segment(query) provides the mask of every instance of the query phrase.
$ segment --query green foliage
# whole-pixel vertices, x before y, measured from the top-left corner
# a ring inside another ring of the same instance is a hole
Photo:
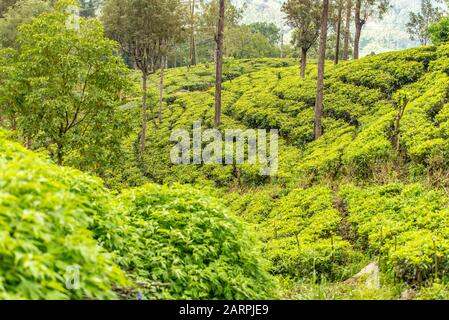
[[[429,41],[429,31],[428,29],[431,24],[441,19],[443,13],[438,6],[434,7],[432,1],[428,0],[421,0],[421,11],[417,13],[413,12],[409,12],[409,21],[406,26],[407,26],[407,31],[410,35],[411,40],[417,40],[423,45],[427,45]]]
[[[236,58],[255,58],[274,57],[279,56],[279,50],[274,44],[270,43],[270,40],[263,34],[254,30],[249,26],[240,26],[232,28],[232,29],[225,38],[225,46],[227,55]]]
[[[23,24],[31,22],[32,19],[37,16],[44,12],[47,12],[51,10],[50,6],[46,1],[40,0],[20,0],[4,14],[4,17],[0,19],[0,48],[12,47],[16,48],[18,45],[17,41],[18,33],[18,27]]]
[[[98,21],[81,19],[79,31],[66,27],[68,14],[62,11],[55,12],[38,16],[32,23],[20,27],[19,48],[9,61],[10,65],[5,77],[5,87],[2,91],[1,102],[11,117],[11,122],[15,122],[19,131],[30,147],[36,149],[45,147],[56,161],[101,174],[101,167],[117,158],[120,153],[121,141],[129,129],[126,114],[118,107],[123,103],[131,85],[129,72],[116,54],[117,44],[104,37],[102,27]]]
[[[120,198],[119,211],[123,211],[122,220],[118,225],[110,228],[100,226],[101,240],[105,247],[115,251],[119,257],[118,262],[143,289],[147,296],[152,298],[179,299],[263,299],[273,297],[275,283],[265,270],[265,265],[254,245],[253,237],[245,229],[243,225],[227,213],[217,201],[206,196],[201,192],[192,188],[178,185],[163,187],[155,185],[146,185],[138,189],[124,191]]]
[[[433,44],[438,45],[447,42],[449,39],[449,17],[444,17],[439,21],[431,24],[428,29],[428,32],[430,36],[431,40]]]
[[[233,210],[240,212],[243,218],[254,224],[254,229],[265,244],[264,251],[272,262],[272,272],[289,276],[317,279],[321,277],[331,280],[341,280],[351,275],[348,271],[349,266],[360,261],[361,255],[354,251],[350,243],[342,238],[339,231],[339,227],[342,218],[338,210],[333,207],[333,199],[332,192],[326,187],[315,187],[306,189],[295,189],[286,195],[276,190],[268,189],[257,190],[244,195],[236,195],[228,199],[232,204]]]
[[[117,298],[112,289],[129,284],[124,275],[113,261],[113,257],[98,246],[90,229],[96,215],[104,214],[110,209],[107,205],[108,197],[100,181],[71,169],[58,167],[53,165],[5,138],[1,130],[0,141],[0,260],[0,298],[5,299],[106,299]],[[79,267],[79,289],[68,289],[66,283],[74,281],[68,267]]]
[[[447,195],[442,192],[428,190],[420,184],[404,185],[397,183],[379,187],[362,188],[351,186],[345,186],[340,193],[347,203],[349,215],[348,220],[352,224],[358,236],[358,244],[373,253],[382,255],[383,268],[388,271],[394,272],[396,276],[411,283],[419,283],[432,277],[437,278],[444,276],[448,262],[446,258],[449,247],[448,226]]]
[[[266,271],[265,262],[261,257],[253,237],[242,223],[228,213],[218,202],[197,189],[180,186],[162,187],[155,185],[147,185],[138,189],[124,191],[118,198],[104,189],[101,181],[74,170],[53,165],[36,155],[5,139],[5,133],[1,130],[0,141],[0,246],[0,298],[29,299],[104,299],[117,298],[115,291],[133,293],[143,293],[146,299],[168,298],[205,299],[264,299],[273,297],[276,283]],[[68,290],[65,283],[70,280],[66,267],[79,266],[80,289]],[[118,266],[134,280],[136,289],[129,290],[130,283]],[[111,251],[114,255],[107,253],[104,249]],[[136,298],[126,294],[126,298]]]

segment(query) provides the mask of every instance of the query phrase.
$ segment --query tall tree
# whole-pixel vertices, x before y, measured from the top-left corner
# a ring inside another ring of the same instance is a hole
[[[253,32],[256,32],[261,34],[266,37],[271,45],[278,45],[281,38],[281,32],[280,28],[275,25],[277,24],[265,22],[257,22],[248,25]]]
[[[322,121],[323,111],[324,89],[325,60],[328,27],[329,9],[329,0],[323,0],[322,9],[321,22],[320,39],[318,57],[318,67],[317,88],[315,108],[314,117],[314,136],[317,141],[322,135]]]
[[[7,10],[17,2],[17,0],[1,0],[0,3],[0,18],[2,18]]]
[[[8,113],[16,113],[19,134],[27,141],[33,141],[27,146],[35,148],[46,148],[59,164],[65,163],[101,174],[97,169],[120,154],[120,143],[129,128],[125,117],[119,106],[126,102],[122,98],[129,94],[132,84],[131,74],[117,54],[117,44],[104,36],[102,26],[97,20],[81,18],[79,31],[67,28],[66,23],[68,16],[62,2],[55,12],[39,16],[30,24],[22,25],[19,29],[19,47],[12,62],[13,70],[9,71],[10,79],[6,83],[6,94],[1,97],[3,103],[14,109]]]
[[[348,59],[349,61],[349,50],[351,31],[351,20],[352,14],[353,4],[352,0],[346,0],[346,15],[345,26],[344,39],[343,60],[347,61]]]
[[[217,34],[217,16],[220,4],[219,0],[200,0],[200,8],[201,12],[198,17],[198,25],[197,32],[198,30],[197,51],[198,55],[207,61],[213,60],[215,63],[217,44],[216,40]],[[242,9],[235,6],[231,0],[225,0],[224,4],[225,8],[224,23],[225,28],[224,33],[228,32],[231,28],[236,27],[242,15]],[[203,47],[203,52],[200,54],[200,42]]]
[[[319,0],[289,0],[283,4],[282,9],[286,16],[287,23],[294,29],[294,35],[293,40],[295,44],[300,50],[301,63],[300,68],[300,77],[304,79],[307,63],[307,54],[310,49],[317,41],[319,34],[321,19],[321,4]]]
[[[215,101],[215,107],[214,126],[216,129],[220,125],[221,119],[222,98],[221,94],[222,84],[222,78],[223,56],[224,33],[225,17],[225,0],[220,0],[219,4],[218,21],[217,31],[216,38],[216,78]]]
[[[421,9],[419,13],[411,12],[409,14],[409,21],[406,26],[411,39],[419,41],[421,45],[427,45],[430,41],[430,36],[428,30],[431,24],[438,21],[442,18],[443,14],[439,7],[433,5],[432,0],[421,0]]]
[[[47,0],[19,0],[11,7],[6,11],[3,18],[0,18],[0,47],[6,48],[7,47],[16,48],[20,45],[16,42],[18,34],[18,27],[23,24],[31,22],[32,19],[44,12],[48,12],[52,10]]]
[[[147,111],[148,107],[147,102],[148,76],[150,72],[154,72],[154,68],[163,53],[165,54],[167,44],[172,43],[179,37],[184,26],[186,17],[184,9],[185,9],[180,0],[106,0],[104,5],[102,18],[107,34],[120,43],[123,51],[132,56],[136,66],[141,71],[142,77],[142,126],[140,136],[140,149],[142,154],[145,148],[147,124]]]
[[[341,30],[342,22],[342,16],[344,4],[344,0],[337,0],[335,4],[337,13],[336,16],[336,37],[335,54],[334,63],[337,64],[339,63],[340,53]]]
[[[189,61],[189,65],[196,65],[197,63],[197,54],[196,49],[195,32],[196,32],[195,27],[196,23],[195,14],[196,4],[195,0],[189,0],[190,14],[190,44]]]
[[[390,6],[390,0],[355,0],[355,26],[354,49],[354,59],[358,59],[360,55],[360,45],[361,33],[363,28],[366,24],[369,18],[376,15],[380,18],[389,10]]]
[[[161,55],[160,62],[160,73],[159,92],[159,103],[158,120],[160,125],[162,123],[163,103],[163,99],[164,79],[164,71],[166,67],[166,57],[165,55]]]

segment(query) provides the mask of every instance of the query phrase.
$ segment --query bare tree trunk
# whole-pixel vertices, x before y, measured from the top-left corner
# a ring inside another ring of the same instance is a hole
[[[143,153],[145,149],[146,133],[147,125],[147,78],[148,76],[146,71],[143,71],[142,76],[142,88],[143,92],[142,111],[142,119],[141,140],[140,142],[141,146],[141,152],[143,155]]]
[[[359,49],[360,45],[361,31],[364,24],[364,23],[361,19],[361,0],[356,0],[355,17],[355,29],[354,50],[354,59],[359,59]]]
[[[174,55],[174,68],[177,68],[177,51],[175,46]]]
[[[282,28],[281,30],[281,38],[280,53],[280,58],[283,58],[284,54],[283,51],[284,47],[283,49],[284,45],[284,32]]]
[[[162,55],[161,60],[160,78],[159,89],[159,111],[158,116],[159,124],[163,123],[162,122],[162,118],[163,98],[163,90],[164,76],[164,72],[166,57]]]
[[[329,0],[323,0],[323,5],[321,21],[320,42],[319,48],[318,67],[317,89],[315,109],[314,122],[314,135],[316,140],[322,136],[322,121],[323,111],[324,89],[325,58],[327,37],[328,22],[329,12]]]
[[[344,40],[344,45],[343,60],[347,61],[348,59],[349,61],[349,54],[350,34],[350,29],[352,10],[352,0],[347,0],[346,15],[345,29]]]
[[[58,165],[62,165],[63,164],[63,160],[64,156],[63,147],[61,143],[59,141],[57,144],[56,156],[57,158],[57,163]]]
[[[189,64],[191,65],[195,65],[197,64],[196,53],[195,31],[194,19],[195,13],[195,0],[191,0],[190,2],[191,16],[191,21],[190,40],[190,60]]]
[[[300,78],[303,79],[305,78],[307,63],[307,51],[309,51],[305,48],[301,48],[301,55],[300,72]]]
[[[339,63],[340,53],[340,44],[341,32],[342,16],[342,12],[343,8],[341,4],[340,3],[338,10],[337,24],[336,37],[336,41],[335,56],[334,63],[337,65]]]
[[[215,108],[214,127],[216,128],[220,125],[221,119],[221,112],[222,102],[221,98],[222,80],[223,55],[224,31],[224,24],[225,4],[225,0],[220,0],[220,4],[218,26],[218,30],[216,38],[217,47],[216,48],[216,80],[215,103]]]

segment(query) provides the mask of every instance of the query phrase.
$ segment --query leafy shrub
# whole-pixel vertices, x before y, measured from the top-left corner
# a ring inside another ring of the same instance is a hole
[[[265,270],[264,264],[251,236],[240,222],[226,212],[217,202],[195,189],[185,186],[176,185],[170,186],[146,185],[137,189],[124,191],[120,198],[119,212],[125,212],[116,225],[104,226],[98,231],[101,235],[100,239],[106,247],[117,252],[119,265],[125,269],[149,298],[181,299],[264,299],[274,296],[274,282]]]
[[[100,181],[74,170],[55,166],[19,146],[5,139],[3,133],[0,140],[0,298],[9,299],[107,299],[116,298],[113,288],[129,284],[123,273],[113,262],[113,257],[98,246],[90,229],[97,214],[103,214],[109,209],[106,204],[108,199]],[[69,290],[66,284],[74,274],[67,271],[67,267],[79,268],[79,290]]]

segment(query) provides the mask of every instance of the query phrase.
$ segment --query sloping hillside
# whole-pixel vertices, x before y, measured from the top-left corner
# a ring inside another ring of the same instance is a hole
[[[449,46],[420,48],[374,56],[336,66],[327,66],[324,135],[318,142],[312,139],[315,86],[315,66],[310,66],[306,80],[299,80],[297,67],[272,66],[237,77],[224,83],[225,114],[222,128],[279,128],[281,135],[278,174],[270,178],[259,176],[257,166],[244,165],[238,166],[200,165],[172,166],[169,157],[171,145],[169,138],[173,128],[191,129],[193,121],[202,121],[203,127],[210,127],[213,116],[213,90],[183,92],[175,91],[173,87],[183,88],[182,79],[169,83],[168,91],[173,92],[166,100],[163,123],[155,126],[148,138],[148,150],[138,166],[144,177],[161,182],[177,182],[216,186],[234,212],[253,224],[265,246],[265,253],[272,260],[272,273],[304,280],[320,278],[333,282],[344,281],[370,260],[380,261],[385,286],[397,285],[427,287],[444,278],[449,244],[448,190],[449,185],[448,140]]]

